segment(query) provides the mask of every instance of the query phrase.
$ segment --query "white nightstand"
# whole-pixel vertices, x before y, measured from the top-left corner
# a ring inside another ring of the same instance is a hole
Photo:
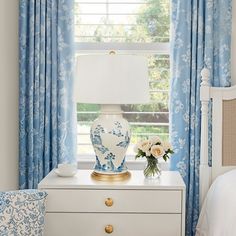
[[[45,190],[48,194],[46,209],[45,236],[103,236],[107,235],[118,236],[184,236],[185,220],[185,186],[179,172],[163,171],[160,179],[149,181],[145,180],[142,171],[131,171],[132,176],[127,182],[110,183],[94,181],[90,176],[92,170],[78,170],[76,176],[69,178],[58,177],[53,171],[40,182],[39,189]]]

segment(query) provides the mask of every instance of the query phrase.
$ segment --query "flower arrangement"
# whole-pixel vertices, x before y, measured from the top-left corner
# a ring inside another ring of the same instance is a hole
[[[157,136],[154,137],[150,138],[151,139],[141,141],[136,144],[134,150],[136,154],[135,159],[142,157],[146,157],[147,161],[147,165],[145,169],[144,168],[144,173],[145,177],[150,178],[154,178],[161,175],[161,170],[158,165],[158,161],[161,157],[162,158],[166,161],[170,158],[170,154],[174,153],[170,143],[165,141],[163,141]]]

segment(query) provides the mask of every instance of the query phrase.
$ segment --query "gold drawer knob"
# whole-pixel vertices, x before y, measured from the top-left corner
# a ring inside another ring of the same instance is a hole
[[[114,203],[112,198],[108,198],[105,200],[105,204],[107,207],[111,207],[113,204]]]
[[[111,234],[113,231],[113,226],[112,225],[108,225],[105,227],[105,231],[107,234]]]

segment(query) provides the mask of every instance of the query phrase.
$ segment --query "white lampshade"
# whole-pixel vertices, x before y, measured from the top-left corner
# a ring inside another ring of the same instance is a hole
[[[143,56],[129,55],[112,55],[87,55],[78,57],[76,74],[75,93],[76,102],[77,101],[81,103],[106,104],[134,104],[149,103],[149,94],[148,71],[147,59]]]

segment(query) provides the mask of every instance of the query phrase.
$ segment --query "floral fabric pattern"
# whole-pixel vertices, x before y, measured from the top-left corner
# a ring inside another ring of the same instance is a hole
[[[200,73],[204,66],[210,70],[211,78],[211,84],[214,86],[230,86],[230,64],[231,30],[231,0],[172,0],[172,21],[171,64],[172,68],[170,108],[170,136],[175,152],[171,160],[171,170],[179,170],[185,182],[187,191],[186,202],[186,235],[190,236],[194,235],[199,213],[199,174],[200,152],[200,84],[201,80]]]
[[[19,20],[20,28],[19,32],[20,66],[19,99],[19,127],[20,131],[19,138],[20,145],[19,168],[19,180],[21,189],[30,188],[37,188],[38,182],[54,168],[59,162],[71,162],[75,159],[76,147],[76,114],[72,96],[73,86],[73,63],[74,58],[73,51],[73,0],[20,0],[20,11]]]
[[[0,192],[0,236],[39,236],[43,235],[44,222],[45,210],[45,202],[47,194],[43,192],[35,190],[23,190],[19,191],[5,192]]]

